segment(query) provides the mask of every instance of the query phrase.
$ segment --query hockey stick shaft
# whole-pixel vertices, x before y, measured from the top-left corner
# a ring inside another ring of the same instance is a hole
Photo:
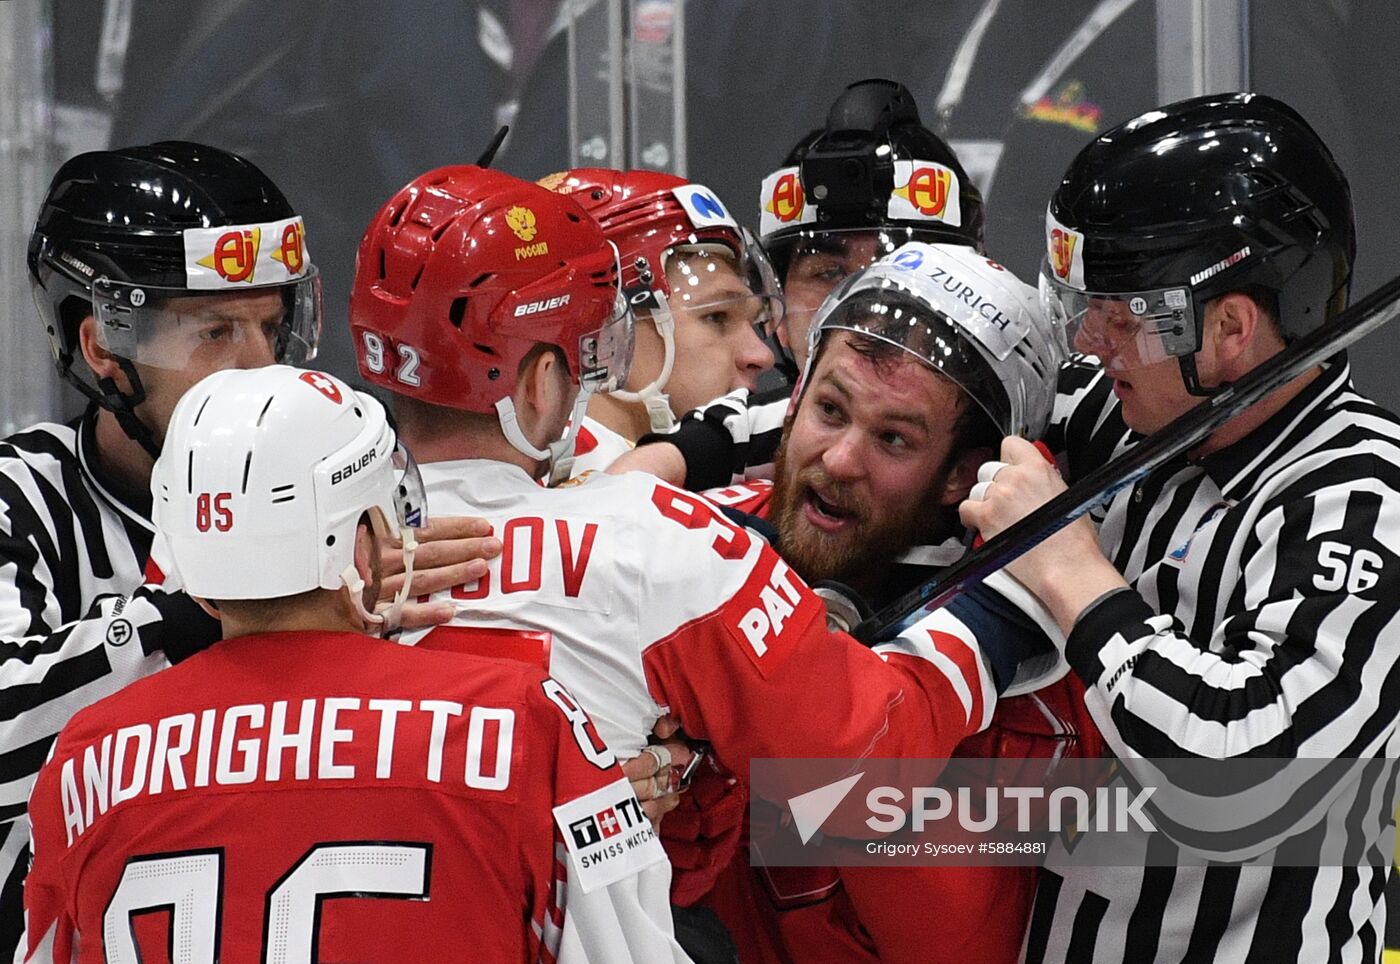
[[[866,644],[895,637],[927,613],[947,604],[954,596],[972,587],[1094,508],[1178,455],[1194,447],[1253,404],[1400,315],[1400,280],[1397,276],[1325,325],[1304,335],[1246,375],[1078,481],[1062,493],[965,556],[959,562],[855,626],[851,634]]]

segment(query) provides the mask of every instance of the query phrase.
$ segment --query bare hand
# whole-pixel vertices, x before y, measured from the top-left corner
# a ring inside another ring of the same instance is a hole
[[[417,531],[418,548],[414,556],[414,571],[411,590],[415,596],[429,595],[455,586],[474,583],[486,574],[488,561],[500,555],[502,548],[500,540],[492,535],[489,521],[476,517],[442,517],[432,519],[429,525]],[[405,629],[423,628],[447,622],[454,615],[455,607],[448,601],[417,603],[411,599],[402,607],[401,626]],[[380,591],[380,602],[391,602],[403,584],[403,552],[399,549],[385,547],[381,555],[382,581]]]
[[[679,448],[670,442],[656,442],[639,446],[615,460],[605,471],[609,474],[621,474],[632,471],[645,472],[673,485],[683,486],[687,472],[685,460]]]
[[[994,537],[1064,491],[1066,486],[1057,469],[1032,443],[1017,437],[1009,437],[1003,440],[1000,462],[986,463],[979,474],[979,482],[959,508],[960,519],[987,539]],[[1088,558],[1102,558],[1095,531],[1087,518],[1081,518],[1008,565],[1007,570],[1043,599],[1046,580],[1073,573],[1077,564]]]
[[[652,734],[657,739],[647,746],[640,755],[623,763],[622,768],[653,826],[659,831],[662,817],[676,807],[679,802],[679,789],[680,775],[692,760],[693,752],[684,739],[674,738],[680,727],[673,717],[668,715],[659,719]]]

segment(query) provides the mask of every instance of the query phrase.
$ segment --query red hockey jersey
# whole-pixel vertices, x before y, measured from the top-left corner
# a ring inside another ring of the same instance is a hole
[[[101,701],[74,717],[62,733],[31,798],[34,860],[26,891],[30,959],[81,962],[387,960],[516,962],[554,959],[571,896],[624,880],[664,855],[632,792],[588,718],[559,683],[523,663],[417,650],[349,633],[277,633],[232,639]]]

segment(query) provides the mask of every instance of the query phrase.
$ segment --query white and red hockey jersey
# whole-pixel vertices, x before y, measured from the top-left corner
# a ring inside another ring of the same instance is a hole
[[[227,640],[80,712],[64,729],[30,799],[35,857],[26,890],[30,961],[391,960],[525,962],[582,959],[565,932],[610,934],[622,926],[605,903],[600,921],[579,920],[617,885],[664,856],[630,786],[567,689],[523,663],[416,650],[350,633],[277,633]]]
[[[481,581],[446,592],[459,608],[453,624],[548,634],[548,670],[576,694],[609,746],[624,760],[640,753],[658,716],[673,712],[691,737],[709,741],[726,768],[743,775],[751,758],[899,756],[943,759],[963,737],[984,727],[995,703],[994,691],[977,651],[955,640],[914,630],[896,644],[874,653],[844,634],[827,632],[823,604],[765,542],[726,520],[708,501],[643,474],[593,475],[563,487],[544,490],[521,469],[504,463],[472,460],[421,465],[432,515],[484,515],[505,547]],[[427,639],[449,640],[452,626],[433,629]]]
[[[574,460],[570,469],[570,478],[578,478],[586,472],[603,472],[618,458],[635,448],[635,444],[624,436],[591,417],[585,416],[579,429],[574,451]]]

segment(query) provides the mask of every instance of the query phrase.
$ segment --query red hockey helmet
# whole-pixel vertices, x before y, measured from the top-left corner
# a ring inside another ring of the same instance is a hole
[[[610,391],[625,382],[631,351],[631,315],[619,290],[617,255],[598,226],[574,200],[501,172],[460,164],[423,173],[395,194],[375,216],[360,243],[350,305],[351,328],[361,375],[373,383],[428,403],[488,414],[512,394],[521,362],[537,343],[555,345],[566,355],[570,377],[588,391]]]
[[[618,249],[629,303],[637,310],[647,310],[663,340],[665,354],[661,373],[648,385],[634,392],[615,392],[616,397],[646,404],[655,430],[666,430],[675,422],[662,391],[671,373],[675,354],[672,309],[683,307],[699,312],[722,304],[770,332],[782,318],[783,306],[776,277],[761,247],[736,221],[711,189],[673,175],[642,170],[622,171],[603,168],[579,168],[541,178],[540,185],[575,199],[599,224]],[[723,261],[740,279],[742,289],[704,283],[716,261]]]

